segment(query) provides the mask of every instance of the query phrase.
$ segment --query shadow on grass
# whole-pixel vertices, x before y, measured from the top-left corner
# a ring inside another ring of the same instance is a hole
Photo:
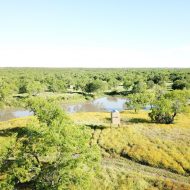
[[[111,118],[109,117],[107,117],[104,119],[110,123],[111,122]]]
[[[133,118],[131,119],[127,122],[136,123],[151,123],[151,121],[147,119],[139,118]]]
[[[127,91],[119,91],[119,92],[116,90],[114,90],[110,92],[106,92],[103,94],[112,96],[119,95],[125,96],[129,94],[129,92]]]
[[[124,158],[134,162],[135,163],[141,164],[145,166],[150,166],[151,168],[151,166],[147,161],[143,160],[137,160],[132,157],[128,155],[129,154],[123,151],[120,153],[120,156]]]
[[[8,129],[0,130],[0,136],[5,137],[12,136],[10,135],[17,134],[17,137],[20,138],[24,136],[29,136],[27,137],[32,136],[37,136],[41,135],[36,131],[31,129],[29,129],[25,127],[16,127]]]
[[[97,129],[104,129],[108,127],[101,125],[94,125],[90,124],[92,125],[86,125],[86,126],[91,128],[92,129],[96,130]]]

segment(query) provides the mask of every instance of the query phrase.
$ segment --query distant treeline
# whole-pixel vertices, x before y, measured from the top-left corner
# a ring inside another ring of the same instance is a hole
[[[124,87],[125,92],[135,93],[139,92],[159,86],[168,88],[168,90],[172,90],[179,89],[181,90],[190,88],[190,69],[123,69],[95,69],[69,68],[65,69],[55,68],[49,69],[51,68],[0,68],[0,100],[1,104],[11,104],[13,98],[23,94],[35,96],[39,93],[48,92],[54,92],[63,93],[68,91],[68,90],[77,92],[86,93],[92,93],[109,91],[110,93],[113,92],[117,93],[119,85],[120,86]]]

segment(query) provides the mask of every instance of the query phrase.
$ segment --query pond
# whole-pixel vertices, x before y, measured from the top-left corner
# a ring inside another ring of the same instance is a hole
[[[128,99],[123,98],[113,97],[103,97],[101,98],[100,98],[93,100],[82,103],[68,104],[63,104],[62,106],[65,111],[70,113],[79,112],[101,112],[106,111],[111,112],[109,111],[116,110],[121,111],[126,109],[126,105],[125,104],[127,100]]]
[[[69,113],[80,112],[100,112],[107,111],[109,112],[115,109],[119,111],[125,110],[126,109],[126,105],[125,104],[127,100],[128,99],[116,97],[103,97],[93,100],[87,101],[82,103],[68,104],[63,104],[61,105],[64,110]],[[0,111],[0,121],[5,121],[11,119],[23,117],[32,115],[33,113],[28,110],[20,109],[6,109],[8,110],[4,110]]]
[[[20,108],[18,109],[11,109],[1,110],[0,113],[0,121],[5,121],[11,119],[23,117],[33,115],[33,113],[28,110],[25,110]]]

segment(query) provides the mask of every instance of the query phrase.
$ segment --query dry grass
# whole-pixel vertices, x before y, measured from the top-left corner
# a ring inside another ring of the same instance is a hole
[[[127,158],[135,161],[145,165],[148,165],[159,168],[163,168],[180,174],[186,175],[190,175],[190,114],[182,114],[178,116],[174,124],[168,125],[151,123],[148,117],[147,111],[141,111],[136,114],[132,111],[125,111],[121,113],[122,123],[121,127],[117,128],[110,128],[110,113],[98,113],[94,112],[88,113],[76,113],[71,115],[72,118],[76,123],[85,124],[95,129],[97,128],[101,128],[101,134],[94,132],[94,142],[98,141],[99,145],[106,150],[111,153],[115,153]]]
[[[110,118],[110,114],[106,112],[77,112],[79,113],[69,114],[72,119],[73,119],[75,123],[79,124],[92,125],[108,125],[109,127],[110,123],[109,118]]]
[[[189,179],[185,177],[184,177],[164,171],[156,169],[145,167],[141,165],[139,166],[138,167],[136,163],[130,161],[119,159],[107,159],[103,160],[102,168],[102,172],[94,181],[93,185],[91,189],[95,190],[96,189],[105,190],[103,189],[114,190],[118,189],[125,190],[189,190],[190,188]]]
[[[104,129],[102,132],[100,137],[99,144],[106,149],[116,153],[122,156],[133,160],[140,163],[153,166],[153,167],[164,168],[177,173],[189,175],[190,167],[190,151],[189,132],[187,135],[182,132],[184,141],[179,138],[178,139],[173,137],[165,140],[162,136],[163,132],[165,136],[167,132],[169,137],[173,135],[169,130],[166,132],[160,131],[160,133],[157,132],[157,136],[146,136],[147,128],[142,125],[137,125],[129,127],[114,128]]]

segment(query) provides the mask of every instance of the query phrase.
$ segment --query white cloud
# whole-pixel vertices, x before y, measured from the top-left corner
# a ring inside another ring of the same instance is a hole
[[[128,49],[122,48],[123,49],[106,48],[79,48],[75,47],[71,48],[59,47],[61,46],[55,47],[28,47],[21,46],[17,47],[0,47],[0,66],[3,67],[61,67],[190,67],[190,46],[178,48],[169,49],[161,50],[141,50]]]

